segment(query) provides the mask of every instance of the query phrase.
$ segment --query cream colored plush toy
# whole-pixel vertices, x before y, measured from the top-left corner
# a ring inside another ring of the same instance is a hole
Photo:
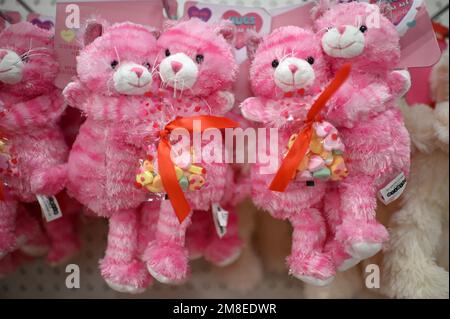
[[[391,229],[391,238],[384,254],[382,272],[382,279],[381,291],[390,297],[403,298],[449,298],[448,253],[449,181],[449,99],[448,89],[449,81],[448,50],[433,70],[431,84],[434,99],[437,103],[434,110],[422,105],[417,105],[410,107],[404,106],[404,112],[405,120],[411,133],[412,141],[414,146],[410,180],[405,194],[403,207],[392,216],[389,225]]]

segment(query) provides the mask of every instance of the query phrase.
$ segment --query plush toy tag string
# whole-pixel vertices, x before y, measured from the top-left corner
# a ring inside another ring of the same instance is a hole
[[[319,114],[326,104],[331,98],[345,82],[349,77],[351,70],[351,64],[346,64],[336,73],[335,77],[326,89],[322,93],[314,103],[308,113],[305,125],[299,134],[293,145],[285,157],[276,175],[272,181],[269,188],[271,191],[284,192],[288,186],[297,169],[307,152],[312,138],[313,124],[317,119]]]
[[[174,165],[171,158],[171,144],[169,139],[170,133],[176,129],[185,129],[192,133],[194,132],[194,121],[200,121],[201,125],[200,132],[214,128],[218,129],[233,128],[239,127],[239,124],[233,121],[223,117],[207,116],[195,116],[193,117],[180,117],[169,123],[160,133],[160,141],[158,147],[158,158],[159,172],[164,188],[166,191],[173,208],[181,224],[184,221],[191,211],[189,204],[185,198],[183,190],[179,184]]]

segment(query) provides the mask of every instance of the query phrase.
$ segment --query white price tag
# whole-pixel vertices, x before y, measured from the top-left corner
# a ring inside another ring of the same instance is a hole
[[[47,222],[49,222],[53,221],[62,217],[62,212],[59,205],[57,200],[54,196],[50,197],[40,195],[36,195],[37,198],[41,208],[41,210]]]
[[[381,201],[386,205],[390,204],[391,203],[400,197],[403,193],[405,189],[407,184],[407,180],[404,174],[401,172],[398,176],[382,189],[379,191],[378,196]]]
[[[223,209],[219,204],[215,203],[216,204],[212,204],[212,210],[213,218],[216,230],[217,233],[220,238],[222,238],[226,235],[227,229],[228,224],[229,212]]]

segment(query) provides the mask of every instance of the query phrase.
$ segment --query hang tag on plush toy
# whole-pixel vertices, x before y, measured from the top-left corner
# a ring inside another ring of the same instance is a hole
[[[407,182],[407,180],[403,172],[402,172],[393,179],[392,181],[379,191],[378,196],[381,201],[386,205],[388,205],[399,198],[403,193],[406,188]]]
[[[222,208],[218,203],[214,203],[213,205],[212,203],[212,211],[214,223],[216,230],[217,233],[220,238],[222,238],[226,235],[227,231],[229,212]]]
[[[298,167],[294,178],[295,180],[309,182],[315,180],[326,180],[339,181],[343,179],[349,174],[344,159],[345,147],[340,137],[337,129],[328,122],[322,121],[313,123],[313,133],[309,149]],[[290,138],[288,144],[288,150],[290,150],[299,135],[294,133]]]
[[[47,222],[51,222],[58,219],[62,217],[62,212],[60,208],[59,204],[55,196],[49,197],[40,195],[36,195],[37,198],[41,208],[41,210]]]

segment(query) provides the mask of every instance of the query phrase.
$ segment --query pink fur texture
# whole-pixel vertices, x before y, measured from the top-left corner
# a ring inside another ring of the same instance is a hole
[[[65,170],[62,164],[66,161],[68,150],[61,131],[57,124],[65,108],[62,97],[53,84],[58,69],[53,50],[53,34],[29,23],[24,22],[7,27],[0,35],[0,130],[7,139],[12,159],[8,172],[3,172],[1,178],[8,186],[6,191],[10,194],[7,200],[10,204],[1,204],[2,225],[0,235],[0,255],[17,244],[10,232],[14,231],[17,214],[11,201],[31,202],[36,200],[35,194],[54,195],[64,188],[65,176]]]
[[[68,166],[68,193],[97,215],[109,218],[108,245],[104,259],[99,263],[103,277],[112,288],[122,292],[136,293],[145,290],[151,279],[138,255],[138,208],[146,199],[146,194],[134,186],[135,171],[140,159],[145,157],[144,138],[152,133],[147,130],[153,127],[149,112],[154,106],[144,94],[152,91],[155,85],[155,65],[157,58],[157,45],[153,30],[136,24],[123,23],[105,27],[93,21],[84,34],[85,48],[81,51],[77,59],[78,80],[67,87],[64,93],[69,103],[83,111],[87,118],[80,130],[69,157]]]
[[[402,92],[405,86],[401,77],[393,72],[399,61],[400,56],[399,37],[393,25],[380,12],[378,6],[362,3],[353,2],[346,4],[340,4],[330,8],[316,22],[317,31],[322,37],[322,47],[334,72],[338,70],[344,63],[352,63],[352,72],[351,77],[333,99],[326,113],[326,118],[339,129],[346,147],[346,154],[350,175],[338,184],[330,184],[325,201],[325,208],[331,239],[327,245],[337,267],[342,270],[347,269],[362,260],[373,255],[381,249],[388,236],[386,229],[376,221],[375,215],[377,191],[401,172],[408,176],[410,159],[410,140],[400,112],[396,107],[395,100]],[[379,25],[370,24],[370,18],[373,14],[380,18]]]
[[[275,156],[280,164],[291,134],[298,133],[314,98],[328,82],[329,71],[317,38],[313,32],[296,27],[284,27],[275,30],[262,41],[255,53],[250,72],[250,79],[253,90],[257,97],[247,99],[241,106],[242,113],[247,119],[259,122],[266,127],[278,127],[278,152]],[[266,173],[262,170],[266,164],[259,163],[253,165],[251,173],[252,183],[252,197],[256,205],[266,210],[276,218],[289,220],[294,229],[291,255],[287,259],[291,274],[300,279],[313,284],[324,285],[333,279],[335,272],[332,260],[323,250],[327,237],[325,220],[321,213],[320,208],[325,191],[326,183],[322,181],[316,181],[314,187],[308,187],[304,181],[292,181],[285,192],[274,192],[268,189],[275,173]]]
[[[236,75],[237,66],[233,54],[232,47],[229,42],[233,41],[234,29],[229,23],[221,23],[217,25],[211,25],[196,19],[174,23],[166,29],[158,40],[159,54],[159,73],[165,93],[164,102],[167,110],[172,110],[172,118],[179,116],[208,115],[223,115],[233,107],[234,97],[229,91]],[[156,229],[155,240],[149,244],[144,256],[149,272],[159,281],[166,283],[180,283],[185,281],[189,273],[188,258],[188,252],[185,246],[185,239],[186,231],[191,222],[191,215],[181,225],[169,201],[162,201]],[[206,184],[201,190],[186,192],[185,194],[193,210],[209,211],[212,203],[220,202],[223,196],[226,182],[227,168],[226,164],[207,163],[203,161],[199,165],[206,169]],[[204,144],[220,146],[222,142],[215,140]]]

